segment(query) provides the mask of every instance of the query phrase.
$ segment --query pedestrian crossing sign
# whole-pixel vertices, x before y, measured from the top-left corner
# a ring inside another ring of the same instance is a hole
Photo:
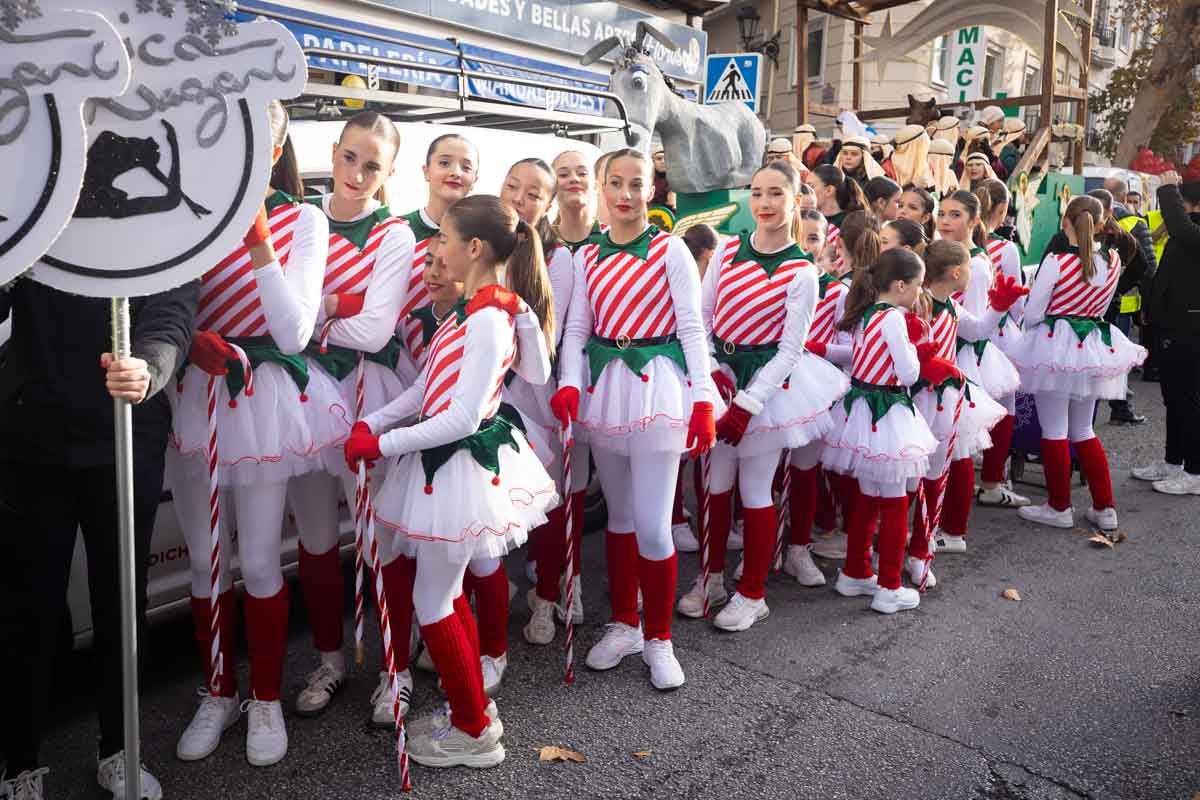
[[[758,53],[738,53],[736,54],[709,54],[706,63],[705,104],[717,104],[732,101],[743,101],[753,112],[758,113],[759,108],[762,68],[762,55]]]

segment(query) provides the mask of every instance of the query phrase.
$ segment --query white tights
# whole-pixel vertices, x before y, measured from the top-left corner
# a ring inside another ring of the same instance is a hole
[[[639,555],[648,560],[657,561],[669,558],[674,552],[671,524],[675,485],[679,471],[679,453],[671,451],[643,453],[627,456],[595,447],[592,453],[608,506],[608,530],[614,533],[636,532]]]
[[[867,481],[859,479],[858,483],[862,494],[873,497],[884,498],[891,498],[904,497],[906,494],[906,481],[887,482]]]
[[[781,451],[772,451],[756,456],[739,458],[734,447],[717,446],[710,451],[711,465],[711,492],[719,494],[731,491],[736,476],[743,507],[757,509],[773,505],[773,483],[776,470],[780,462]]]
[[[437,622],[454,613],[453,602],[462,592],[462,583],[468,563],[465,559],[455,559],[438,555],[434,557],[417,558],[417,563],[413,595],[414,611],[419,625],[429,625]]]
[[[351,517],[354,510],[355,479],[348,472],[340,476],[333,476],[323,471],[314,471],[291,479],[288,484],[287,501],[293,514],[301,543],[309,554],[319,555],[327,552],[338,544],[340,536],[339,490],[345,498]],[[394,533],[385,526],[376,525],[375,529],[381,561],[386,564],[395,559]],[[381,486],[386,473],[378,468],[369,471],[369,484],[372,488]],[[364,552],[365,563],[371,565],[370,552]]]
[[[819,465],[824,443],[819,440],[797,448],[793,448],[790,452],[790,466],[803,470],[813,469]]]
[[[1072,399],[1067,395],[1046,393],[1036,393],[1035,400],[1043,438],[1051,440],[1068,439],[1072,442],[1080,442],[1095,438],[1093,424],[1096,402],[1096,398]]]

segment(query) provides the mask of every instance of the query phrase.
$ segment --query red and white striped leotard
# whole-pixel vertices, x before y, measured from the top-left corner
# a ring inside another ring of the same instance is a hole
[[[809,339],[827,345],[834,341],[836,334],[836,324],[840,319],[845,299],[849,289],[844,282],[832,276],[823,276],[820,280],[821,292],[817,303],[813,321],[809,334]]]
[[[424,419],[446,411],[450,406],[452,394],[460,376],[464,357],[467,328],[467,318],[460,320],[457,312],[453,314],[441,325],[430,344],[423,376],[424,391],[421,402],[420,416]],[[504,378],[512,364],[516,351],[515,324],[513,318],[505,314],[511,336],[506,341],[497,377],[490,387],[483,413],[484,420],[494,416],[499,409]]]
[[[1046,312],[1046,316],[1069,316],[1102,318],[1113,296],[1121,270],[1120,258],[1114,249],[1109,254],[1109,263],[1107,272],[1102,283],[1095,285],[1088,283],[1084,278],[1080,258],[1076,253],[1057,254],[1059,272]]]
[[[733,237],[726,245],[722,254],[713,323],[713,335],[724,341],[739,345],[752,346],[778,343],[783,336],[788,288],[798,271],[812,264],[803,257],[789,258],[780,263],[770,275],[756,260],[736,260],[743,245],[740,238]]]
[[[419,364],[419,352],[425,348],[419,323],[414,326],[408,316],[415,310],[428,305],[431,301],[428,290],[424,282],[423,275],[428,247],[440,230],[426,217],[423,210],[418,209],[402,217],[413,231],[415,242],[410,273],[407,277],[407,298],[401,309],[398,327],[415,362]]]
[[[665,336],[676,332],[676,316],[666,272],[665,260],[670,234],[658,230],[650,240],[647,257],[644,261],[629,252],[614,253],[601,262],[597,258],[600,247],[593,245],[586,249],[584,272],[587,297],[593,313],[593,328],[596,335],[606,339],[628,338],[641,339]]]
[[[893,358],[882,329],[885,321],[891,315],[904,313],[894,306],[875,311],[864,326],[860,326],[855,333],[851,375],[853,379],[867,384],[893,386],[900,385]]]
[[[936,305],[930,321],[929,341],[933,342],[937,348],[934,356],[944,359],[953,363],[956,356],[959,324],[955,302],[952,298],[946,305],[940,304]]]

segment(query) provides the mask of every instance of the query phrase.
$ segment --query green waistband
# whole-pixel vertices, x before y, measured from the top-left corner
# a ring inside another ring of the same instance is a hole
[[[283,368],[292,379],[301,393],[305,391],[309,382],[308,365],[300,354],[285,354],[279,350],[272,337],[268,336],[230,338],[226,340],[229,344],[236,345],[244,351],[250,363],[252,370],[264,363],[273,363]],[[237,359],[226,361],[227,372],[224,378],[231,400],[244,390],[246,379],[241,361]],[[178,379],[182,380],[183,373],[189,362],[185,361],[178,372]]]
[[[965,347],[969,347],[973,349],[976,358],[977,364],[979,364],[990,341],[986,338],[975,341],[969,341],[960,337],[957,340],[957,349],[960,350]]]
[[[313,360],[338,381],[342,380],[357,368],[359,351],[331,344],[327,346],[326,352],[322,353],[318,342],[310,342],[303,353]],[[366,361],[378,364],[394,371],[397,365],[402,346],[399,336],[393,336],[381,351],[364,355]]]
[[[594,385],[606,366],[614,360],[620,360],[635,374],[640,376],[645,366],[655,357],[665,357],[675,362],[686,375],[687,365],[680,342],[676,339],[660,344],[645,346],[614,347],[603,343],[594,336],[588,340],[585,351],[589,359],[590,385]]]
[[[891,387],[874,386],[856,381],[852,381],[851,387],[843,400],[845,412],[849,415],[856,399],[862,398],[868,405],[871,411],[873,425],[885,416],[892,407],[898,404],[906,407],[915,414],[914,406],[910,394],[902,387],[894,387],[900,390],[896,391]]]
[[[944,393],[948,387],[964,390],[965,398],[968,402],[971,400],[970,393],[970,384],[964,381],[964,379],[956,377],[949,377],[934,388],[939,405],[942,404]],[[929,387],[928,382],[923,379],[919,379],[911,388],[911,396],[915,398],[920,392]]]
[[[756,346],[751,349],[740,349],[714,335],[712,339],[715,349],[714,360],[719,364],[728,366],[734,374],[736,387],[740,390],[748,387],[756,372],[768,363],[778,352],[778,344]]]
[[[514,429],[523,430],[523,425],[515,409],[503,403],[496,415],[481,422],[476,432],[452,442],[420,451],[421,461],[427,487],[431,486],[438,470],[458,451],[466,449],[480,466],[497,476],[500,472],[499,461],[499,449],[506,444],[519,452],[519,444],[512,433]]]
[[[1111,324],[1099,318],[1068,315],[1048,315],[1042,321],[1053,330],[1056,321],[1064,321],[1068,323],[1078,338],[1081,344],[1095,329],[1100,331],[1102,341],[1106,347],[1112,347]]]

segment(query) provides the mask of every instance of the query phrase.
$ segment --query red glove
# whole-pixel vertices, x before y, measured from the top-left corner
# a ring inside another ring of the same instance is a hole
[[[715,427],[717,438],[721,441],[733,446],[738,445],[744,435],[752,416],[750,412],[733,402],[726,412],[716,423]]]
[[[937,344],[931,341],[926,341],[916,345],[916,350],[919,362],[923,363],[935,357],[938,349]]]
[[[727,404],[731,402],[733,397],[737,391],[733,379],[721,370],[717,370],[711,373],[712,380],[719,395]]]
[[[905,320],[908,336],[911,343],[916,344],[927,338],[929,331],[928,323],[919,316],[913,313],[905,314]]]
[[[945,359],[933,357],[921,362],[920,371],[920,377],[931,386],[938,386],[950,379],[962,380],[962,372],[952,363]]]
[[[200,331],[194,335],[189,354],[189,361],[210,375],[223,376],[229,372],[225,362],[237,359],[237,353],[220,335],[210,331]]]
[[[827,349],[826,344],[815,340],[811,340],[805,343],[805,349],[816,356],[825,358]]]
[[[693,403],[693,407],[689,424],[686,445],[690,450],[690,455],[694,458],[709,450],[715,442],[716,433],[712,403],[705,401],[698,401]]]
[[[244,244],[249,249],[271,240],[271,232],[268,220],[268,216],[264,205],[261,204],[253,224],[247,233],[244,237]]]
[[[365,292],[351,294],[345,293],[338,293],[334,295],[336,298],[336,307],[334,311],[330,316],[337,318],[345,318],[352,317],[358,314],[362,311],[365,300]]]
[[[1029,288],[1020,286],[1015,278],[1009,275],[1001,274],[997,278],[992,288],[988,290],[989,305],[994,309],[1001,312],[1007,311],[1021,298],[1029,294]]]
[[[501,286],[493,284],[484,287],[477,291],[468,303],[466,310],[468,314],[489,306],[498,308],[506,312],[511,316],[515,316],[521,312],[522,300],[517,294]]]
[[[349,470],[353,473],[357,473],[359,461],[365,461],[368,468],[374,467],[376,461],[383,457],[379,445],[379,437],[374,435],[367,424],[361,420],[353,425],[349,436],[344,445],[344,456]]]
[[[577,388],[570,386],[564,386],[553,395],[550,401],[552,411],[564,429],[579,417],[580,392]]]

